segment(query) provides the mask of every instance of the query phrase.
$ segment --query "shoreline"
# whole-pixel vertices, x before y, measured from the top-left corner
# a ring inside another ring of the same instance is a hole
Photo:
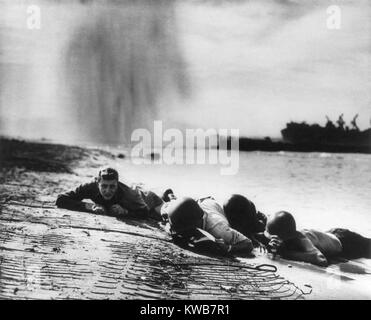
[[[332,144],[306,143],[292,143],[286,142],[282,140],[275,141],[267,137],[263,139],[254,138],[240,137],[239,140],[239,151],[249,152],[250,151],[258,151],[277,152],[281,151],[298,152],[302,152],[307,153],[312,152],[335,153],[350,153],[371,154],[371,140],[369,145],[362,145],[356,146],[352,145]],[[228,149],[230,149],[230,137],[228,137],[227,140]]]
[[[310,153],[333,153],[346,154],[350,153],[361,154],[371,154],[371,142],[367,145],[357,145],[335,144],[303,143],[293,143],[284,141],[282,138],[272,138],[267,136],[263,138],[255,137],[245,137],[243,136],[238,138],[240,152],[253,152],[257,151],[268,152],[287,152]],[[108,152],[114,150],[120,154],[128,150],[131,148],[130,144],[106,143],[80,142],[70,141],[66,142],[50,139],[43,138],[25,139],[21,137],[13,137],[0,134],[0,139],[7,140],[27,141],[27,143],[31,143],[57,145],[62,145],[72,147],[77,145],[81,148],[103,150]],[[232,137],[228,136],[224,137],[219,138],[224,140],[223,145],[225,145],[227,150],[234,150],[231,146],[231,139],[236,139]],[[155,146],[153,147],[148,147],[148,155],[156,154],[155,150],[159,148]],[[220,148],[217,144],[216,149]]]
[[[257,252],[255,258],[240,258],[234,260],[211,258],[184,250],[174,245],[158,223],[153,221],[133,220],[121,221],[112,217],[69,211],[56,208],[54,202],[57,194],[93,177],[97,168],[113,161],[124,161],[116,155],[99,149],[89,149],[59,144],[31,142],[0,138],[1,157],[0,186],[2,197],[0,204],[0,254],[1,260],[0,297],[14,299],[70,299],[135,299],[139,298],[160,299],[288,299],[296,298],[315,299],[352,298],[371,299],[371,294],[356,286],[361,283],[368,283],[370,276],[339,272],[337,264],[326,269],[305,264],[286,261],[282,259],[273,261],[268,257]],[[252,269],[248,274],[240,265],[255,266],[264,263],[276,265],[278,272],[264,275]],[[261,277],[268,284],[272,283],[272,291],[264,293],[256,283],[251,282],[252,276]],[[281,280],[288,280],[287,287],[289,295],[285,295],[275,287]],[[218,263],[220,267],[206,268],[204,263]],[[365,266],[362,261],[355,261],[356,265]],[[309,295],[300,294],[311,291]]]

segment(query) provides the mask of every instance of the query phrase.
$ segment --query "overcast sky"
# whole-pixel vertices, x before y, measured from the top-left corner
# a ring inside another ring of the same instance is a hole
[[[344,119],[349,123],[355,114],[359,113],[358,123],[361,129],[369,128],[371,115],[371,0],[308,0],[304,1],[276,0],[209,0],[175,1],[175,35],[177,58],[185,69],[186,78],[189,83],[188,97],[162,98],[156,119],[164,119],[166,127],[193,127],[234,129],[239,127],[241,135],[280,137],[280,131],[289,120],[325,123],[326,114],[335,122],[340,113],[344,113]],[[12,134],[23,134],[27,131],[31,134],[54,137],[58,131],[63,139],[66,135],[65,124],[59,132],[54,125],[72,123],[68,112],[63,119],[62,111],[70,109],[67,84],[71,83],[60,78],[64,52],[72,33],[83,20],[88,25],[100,14],[92,15],[87,11],[88,2],[77,9],[71,6],[72,1],[61,5],[54,1],[35,1],[40,3],[43,17],[43,27],[38,32],[25,29],[26,10],[23,1],[0,0],[0,70],[2,74],[0,101],[3,117],[22,118],[19,125],[10,126]],[[327,10],[330,5],[338,5],[341,10],[341,29],[333,30],[327,28],[328,15]],[[127,30],[116,43],[125,43],[135,36]],[[172,63],[162,62],[164,69]],[[97,9],[102,14],[104,6]],[[150,46],[150,41],[141,39]]]
[[[371,115],[371,2],[366,0],[345,1],[289,1],[257,0],[255,1],[234,1],[230,2],[200,1],[180,3],[177,8],[180,36],[189,70],[193,92],[186,104],[191,124],[202,126],[216,126],[226,128],[240,128],[242,134],[257,136],[271,135],[278,137],[287,120],[325,123],[325,114],[335,121],[340,113],[344,113],[344,117],[347,122],[351,120],[355,113],[359,113],[358,123],[361,128],[368,128]],[[341,8],[341,28],[337,30],[327,29],[327,7],[336,3]],[[176,118],[181,116],[185,110],[183,106],[171,114]]]

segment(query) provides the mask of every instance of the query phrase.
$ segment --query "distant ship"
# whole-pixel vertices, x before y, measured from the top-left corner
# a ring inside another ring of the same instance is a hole
[[[341,114],[336,122],[336,126],[327,116],[327,122],[325,126],[321,126],[318,124],[308,124],[304,122],[300,123],[292,122],[286,124],[286,128],[280,131],[284,142],[306,149],[315,151],[334,152],[358,152],[371,153],[371,128],[361,131],[358,127],[356,122],[358,115],[358,113],[350,123],[351,127],[346,126],[343,118],[343,114]]]
[[[281,130],[282,140],[273,140],[269,137],[254,139],[255,138],[240,137],[238,150],[243,151],[264,151],[275,152],[280,151],[303,152],[320,152],[343,153],[364,153],[371,154],[371,128],[361,131],[358,127],[356,122],[358,115],[355,116],[351,122],[351,129],[346,125],[341,114],[335,125],[327,116],[327,122],[325,126],[321,126],[318,124],[308,124],[305,122],[298,123],[292,122],[287,123],[285,129]],[[232,147],[231,141],[232,137],[228,136],[226,138],[226,144],[221,144],[229,151]]]

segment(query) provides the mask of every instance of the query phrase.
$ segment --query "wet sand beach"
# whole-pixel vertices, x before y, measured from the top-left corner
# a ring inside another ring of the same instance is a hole
[[[93,178],[100,166],[120,162],[123,169],[127,160],[117,158],[118,154],[96,149],[50,144],[39,142],[27,142],[5,139],[1,140],[0,213],[0,299],[330,299],[337,298],[370,299],[370,275],[358,274],[368,270],[364,260],[353,262],[353,267],[342,267],[348,272],[340,271],[339,264],[323,269],[304,264],[272,259],[258,252],[255,258],[245,258],[209,257],[181,249],[174,244],[158,222],[139,220],[119,220],[113,217],[76,212],[56,208],[54,203],[57,195]],[[262,263],[277,266],[277,272],[255,268]],[[130,176],[135,176],[131,169]]]

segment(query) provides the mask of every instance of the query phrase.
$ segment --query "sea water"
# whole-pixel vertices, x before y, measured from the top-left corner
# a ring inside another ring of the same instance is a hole
[[[135,165],[130,159],[122,160],[115,160],[114,164],[120,170],[122,181],[141,182],[156,190],[171,187],[178,196],[186,196],[199,197],[211,195],[221,202],[229,193],[239,193],[244,195],[254,202],[259,210],[268,215],[280,210],[285,210],[293,213],[297,221],[298,228],[313,228],[324,230],[335,227],[345,227],[362,233],[371,237],[371,155],[360,154],[301,153],[297,152],[239,152],[239,168],[236,175],[221,175],[220,171],[221,165],[200,164],[194,165],[180,164],[176,165],[158,164]]]

